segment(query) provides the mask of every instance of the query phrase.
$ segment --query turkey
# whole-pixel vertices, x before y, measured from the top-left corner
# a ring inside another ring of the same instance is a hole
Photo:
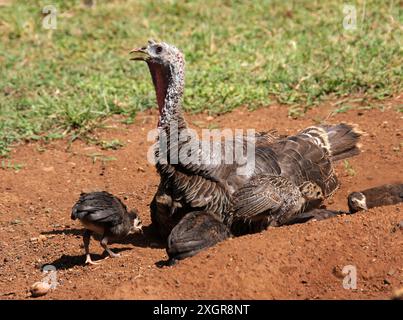
[[[132,60],[146,61],[154,84],[159,112],[158,130],[160,134],[157,140],[155,151],[156,167],[161,179],[158,189],[150,205],[152,223],[164,239],[170,238],[170,247],[183,248],[191,255],[212,244],[208,241],[200,241],[199,237],[209,236],[205,229],[209,227],[209,223],[204,224],[199,221],[194,227],[175,228],[183,219],[187,219],[197,211],[205,212],[199,218],[209,221],[212,217],[229,228],[235,236],[260,231],[270,226],[282,226],[303,212],[319,207],[323,200],[333,195],[339,185],[333,166],[333,162],[359,154],[358,142],[360,134],[353,125],[345,124],[311,126],[292,136],[282,137],[269,133],[235,137],[232,142],[218,149],[214,148],[210,156],[211,162],[199,161],[206,156],[203,146],[205,142],[192,138],[182,113],[181,102],[184,90],[185,61],[182,52],[172,45],[151,40],[148,45],[131,51]],[[246,163],[235,161],[228,163],[223,155],[234,155],[241,139],[242,153],[247,159]],[[175,239],[187,240],[198,239],[190,252],[182,245],[175,246]],[[186,161],[170,156],[175,155],[194,155],[193,161]],[[250,143],[254,146],[252,157],[249,158],[248,147]],[[228,151],[227,146],[235,146]],[[177,137],[188,137],[183,139]]]
[[[83,240],[86,257],[85,264],[99,264],[96,262],[92,261],[89,251],[90,237],[93,232],[102,236],[101,240],[101,244],[110,257],[117,257],[120,255],[115,253],[108,248],[108,242],[111,240],[118,240],[123,238],[132,233],[142,232],[142,224],[137,212],[134,210],[128,212],[126,207],[120,199],[105,191],[100,192],[82,193],[79,199],[72,209],[71,218],[73,220],[79,219],[85,229],[83,236]]]
[[[349,194],[348,199],[348,204],[350,213],[354,213],[360,211],[369,209],[375,207],[398,204],[398,203],[403,202],[403,184],[388,184],[368,189],[358,192],[353,192]]]

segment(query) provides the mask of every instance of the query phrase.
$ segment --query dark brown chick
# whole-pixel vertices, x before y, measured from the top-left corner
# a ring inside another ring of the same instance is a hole
[[[387,184],[375,187],[358,192],[353,192],[349,194],[348,199],[348,204],[350,213],[354,213],[360,211],[369,209],[375,207],[398,204],[398,203],[403,202],[403,184]]]
[[[128,211],[124,203],[118,198],[107,192],[104,191],[100,192],[82,193],[79,199],[72,209],[71,218],[74,220],[79,219],[85,228],[83,236],[84,247],[86,256],[85,264],[99,264],[96,262],[92,262],[89,250],[90,237],[93,232],[97,234],[101,235],[101,245],[109,255],[111,257],[117,257],[120,255],[115,253],[108,248],[108,242],[122,239],[131,233],[142,232],[142,224],[140,219],[136,210]]]

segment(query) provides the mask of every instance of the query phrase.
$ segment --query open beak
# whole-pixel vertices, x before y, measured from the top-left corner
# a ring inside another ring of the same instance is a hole
[[[130,53],[133,56],[129,59],[131,60],[134,60],[145,61],[150,57],[148,53],[147,52],[145,47],[141,48],[136,48],[131,50]]]

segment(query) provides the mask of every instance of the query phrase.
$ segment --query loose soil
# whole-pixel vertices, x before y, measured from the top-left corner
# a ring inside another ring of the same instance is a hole
[[[28,288],[43,277],[41,266],[48,264],[56,266],[59,285],[45,296],[37,299],[304,299],[389,299],[394,290],[403,286],[403,231],[396,226],[403,218],[403,204],[383,207],[352,215],[345,215],[324,221],[312,221],[304,224],[270,229],[260,233],[228,240],[172,267],[158,268],[158,262],[167,258],[164,246],[148,227],[144,236],[134,234],[121,243],[112,244],[110,248],[122,254],[121,258],[104,260],[99,266],[83,266],[84,261],[80,223],[70,219],[71,208],[82,191],[106,190],[120,197],[128,206],[137,208],[145,225],[150,225],[149,204],[160,180],[154,167],[148,163],[146,155],[152,143],[146,139],[148,131],[156,127],[157,113],[153,110],[138,115],[132,125],[123,125],[118,117],[108,120],[108,129],[98,129],[95,135],[104,140],[118,139],[126,144],[122,149],[106,151],[78,140],[70,145],[62,140],[46,143],[28,143],[15,147],[9,162],[23,164],[24,168],[17,172],[12,169],[0,169],[0,299],[23,299],[29,297]],[[335,165],[342,186],[327,204],[330,209],[347,210],[346,197],[351,192],[386,183],[402,182],[403,116],[395,110],[399,100],[395,99],[381,103],[382,108],[360,109],[329,115],[338,106],[330,102],[309,111],[300,119],[287,118],[287,107],[274,105],[251,112],[242,107],[228,114],[212,117],[205,114],[187,115],[188,124],[197,129],[201,127],[220,128],[252,128],[263,131],[275,128],[281,134],[292,134],[303,128],[323,120],[329,123],[350,122],[358,124],[367,134],[362,137],[362,154]],[[352,265],[357,269],[357,290],[343,289],[343,266]],[[103,257],[103,250],[97,241],[91,240],[91,250],[94,261]]]

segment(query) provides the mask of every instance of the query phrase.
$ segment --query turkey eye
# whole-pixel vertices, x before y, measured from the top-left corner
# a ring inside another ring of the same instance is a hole
[[[158,48],[157,46],[155,50],[157,54],[161,53],[163,49],[161,46],[158,46]]]

